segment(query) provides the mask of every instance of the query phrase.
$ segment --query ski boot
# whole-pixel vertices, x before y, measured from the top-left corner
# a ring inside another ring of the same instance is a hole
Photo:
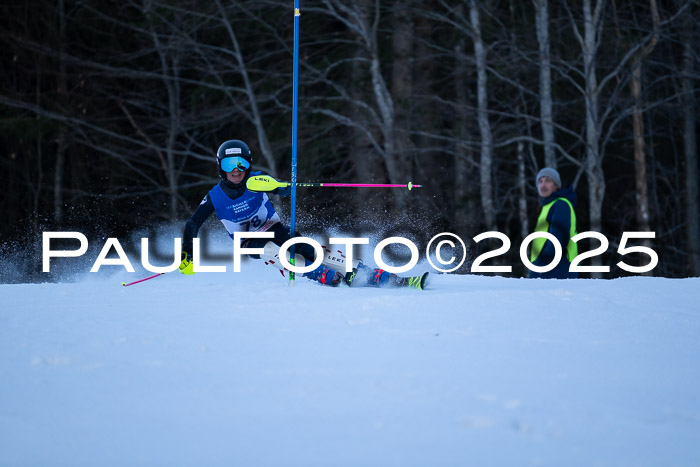
[[[424,274],[418,276],[406,277],[397,277],[395,286],[399,287],[404,287],[417,289],[422,290],[424,289],[426,284],[429,272],[425,272]]]
[[[322,265],[312,271],[306,273],[303,275],[311,280],[314,280],[324,285],[328,285],[333,287],[337,286],[342,282],[344,278],[342,274],[326,267]]]
[[[344,275],[343,280],[348,286],[352,286],[352,285],[354,281],[357,276],[358,272],[361,268],[365,268],[368,269],[370,268],[366,268],[360,260],[355,268],[354,266],[351,271],[348,272]]]
[[[423,290],[426,284],[427,278],[429,273],[427,272],[421,275],[408,277],[402,277],[378,268],[372,270],[368,280],[368,285],[379,287],[403,287]]]

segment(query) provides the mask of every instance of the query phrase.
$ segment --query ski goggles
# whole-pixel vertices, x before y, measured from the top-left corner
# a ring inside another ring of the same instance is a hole
[[[245,159],[241,157],[227,157],[222,159],[220,164],[221,168],[224,172],[231,172],[235,169],[237,169],[242,172],[243,172],[250,168],[250,163]]]

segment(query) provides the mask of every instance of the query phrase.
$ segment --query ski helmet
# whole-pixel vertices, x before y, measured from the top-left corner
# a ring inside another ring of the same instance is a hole
[[[252,154],[247,144],[239,140],[230,140],[222,143],[217,152],[217,163],[219,170],[219,175],[223,180],[227,180],[225,167],[222,168],[222,160],[229,158],[239,158],[247,162],[247,167],[244,162],[238,162],[230,167],[229,173],[234,168],[244,169],[247,179],[249,175],[252,161]]]

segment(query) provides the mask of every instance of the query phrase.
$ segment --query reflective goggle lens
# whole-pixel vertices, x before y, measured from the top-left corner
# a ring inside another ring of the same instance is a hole
[[[221,169],[225,172],[232,172],[235,168],[242,172],[247,170],[250,166],[250,163],[242,157],[228,157],[221,160]]]

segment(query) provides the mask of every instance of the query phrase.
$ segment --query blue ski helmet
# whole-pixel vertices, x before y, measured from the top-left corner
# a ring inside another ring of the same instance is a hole
[[[227,171],[222,168],[222,160],[229,158],[240,158],[247,162],[247,167],[245,167],[245,163],[237,163],[234,167],[238,166],[239,170],[243,168],[246,174],[246,179],[249,176],[252,162],[252,154],[247,144],[239,140],[229,140],[220,145],[217,154],[217,163],[219,170],[219,175],[223,180],[227,180],[226,175]]]

